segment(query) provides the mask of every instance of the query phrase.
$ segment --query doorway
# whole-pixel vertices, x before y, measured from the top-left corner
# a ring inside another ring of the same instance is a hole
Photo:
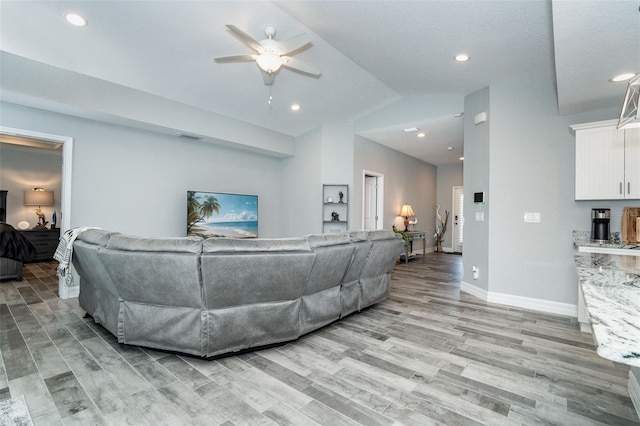
[[[8,127],[0,126],[0,134],[14,137],[20,137],[38,141],[43,143],[58,144],[62,144],[62,168],[61,191],[61,204],[60,229],[61,235],[67,230],[71,228],[71,200],[72,166],[73,138],[65,136],[55,135]],[[67,287],[64,282],[64,279],[59,278],[59,297],[62,299],[77,297],[79,293],[79,287]]]
[[[452,189],[453,193],[452,195],[453,203],[452,209],[453,213],[453,219],[452,246],[454,253],[462,253],[463,249],[464,230],[464,194],[463,187],[459,186]]]
[[[378,173],[367,171],[363,171],[363,229],[368,230],[374,230],[383,229],[383,200],[384,176]]]

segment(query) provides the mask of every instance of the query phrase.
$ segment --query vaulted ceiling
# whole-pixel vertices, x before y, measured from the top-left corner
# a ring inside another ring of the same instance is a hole
[[[83,93],[73,93],[73,105],[20,89],[20,76],[11,73],[15,63],[23,64],[20,73],[32,73],[45,83],[52,72],[71,72],[118,85],[124,90],[143,92],[295,137],[328,122],[355,121],[358,134],[436,165],[456,163],[463,152],[462,120],[452,115],[462,111],[464,95],[504,79],[546,79],[557,87],[559,115],[564,115],[621,105],[626,85],[607,81],[620,72],[640,73],[640,1],[541,0],[349,1],[41,1],[0,1],[1,99],[75,114],[97,100],[83,100]],[[323,71],[319,79],[284,69],[279,71],[272,86],[266,86],[255,62],[215,63],[213,57],[253,53],[226,29],[226,24],[236,25],[257,40],[263,39],[265,26],[276,26],[276,40],[284,40],[303,32],[310,34],[313,44],[295,55]],[[63,16],[72,10],[88,18],[88,26],[80,28],[69,26]],[[426,132],[424,139],[402,133],[404,127],[417,127]],[[467,53],[472,59],[463,64],[452,60],[457,53]],[[290,110],[292,102],[302,105],[297,113]],[[99,102],[109,103],[108,91]]]

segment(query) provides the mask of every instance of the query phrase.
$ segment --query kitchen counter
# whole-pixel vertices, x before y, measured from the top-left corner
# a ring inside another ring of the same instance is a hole
[[[597,351],[599,355],[610,360],[634,366],[640,367],[640,257],[611,254],[591,253],[585,253],[577,252],[574,256],[579,282],[590,319]]]
[[[597,243],[589,241],[575,241],[574,243],[578,249],[579,252],[592,253],[598,253],[613,254],[633,256],[640,256],[640,245],[636,244],[630,244]]]

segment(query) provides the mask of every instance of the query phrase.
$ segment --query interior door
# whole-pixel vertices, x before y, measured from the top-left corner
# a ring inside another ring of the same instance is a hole
[[[463,247],[463,238],[464,216],[464,212],[463,208],[464,204],[464,196],[463,187],[453,187],[453,231],[452,235],[453,241],[452,247],[454,252],[462,253]]]
[[[365,176],[364,183],[364,230],[375,230],[377,223],[377,206],[378,202],[377,197],[378,197],[377,188],[377,177],[373,176]]]

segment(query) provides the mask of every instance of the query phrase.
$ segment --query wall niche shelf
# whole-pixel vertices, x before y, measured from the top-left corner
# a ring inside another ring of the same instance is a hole
[[[349,198],[348,193],[349,188],[347,184],[323,184],[323,197],[322,210],[323,224],[322,233],[338,233],[348,231],[348,202]]]

